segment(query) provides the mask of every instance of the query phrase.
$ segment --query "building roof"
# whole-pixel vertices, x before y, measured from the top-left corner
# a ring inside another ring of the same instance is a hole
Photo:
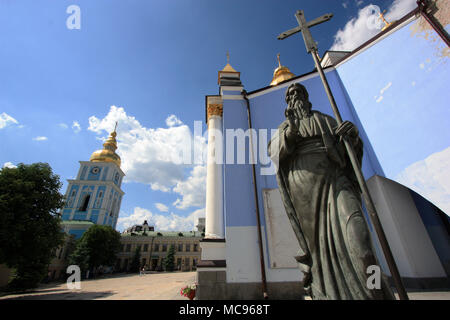
[[[148,237],[179,237],[187,237],[185,238],[194,237],[203,237],[202,233],[197,231],[147,231],[145,232]],[[140,231],[141,232],[122,233],[122,237],[126,237],[143,236],[144,232]]]
[[[87,220],[64,220],[63,219],[62,224],[67,225],[73,225],[78,224],[78,225],[82,224],[87,225],[93,225],[95,224],[91,221]]]

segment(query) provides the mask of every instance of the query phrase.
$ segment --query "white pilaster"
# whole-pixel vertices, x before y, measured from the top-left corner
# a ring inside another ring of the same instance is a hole
[[[223,205],[223,173],[222,169],[223,163],[223,141],[222,120],[221,111],[219,116],[216,112],[208,115],[208,148],[207,171],[206,194],[206,214],[205,239],[224,239],[224,228]],[[219,106],[218,104],[213,106]]]

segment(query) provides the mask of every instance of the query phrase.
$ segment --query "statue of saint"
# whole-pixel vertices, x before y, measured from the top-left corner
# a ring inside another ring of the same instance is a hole
[[[273,137],[269,144],[269,153],[273,161],[278,164],[277,180],[284,205],[301,249],[296,258],[304,275],[303,284],[306,292],[313,299],[395,299],[385,277],[379,271],[378,288],[375,281],[368,285],[368,280],[373,274],[371,266],[379,266],[371,243],[370,234],[361,208],[361,192],[359,187],[342,139],[347,139],[352,143],[361,164],[363,150],[356,126],[346,120],[339,127],[335,119],[323,113],[311,110],[306,87],[296,83],[289,86],[286,92],[286,101],[288,106],[285,112],[286,120],[278,127],[278,134]]]

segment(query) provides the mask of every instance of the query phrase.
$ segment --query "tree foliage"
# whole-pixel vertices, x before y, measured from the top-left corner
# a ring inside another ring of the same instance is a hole
[[[141,254],[140,252],[141,250],[140,246],[137,246],[134,253],[132,261],[130,267],[130,272],[138,272],[140,268],[140,264]]]
[[[175,249],[174,245],[170,245],[168,252],[165,259],[164,260],[164,269],[167,271],[173,271],[175,266]]]
[[[115,263],[117,254],[120,250],[121,246],[121,234],[109,226],[94,225],[89,228],[77,242],[75,249],[69,258],[69,263],[78,265],[83,271],[101,266],[110,266]]]
[[[5,263],[8,267],[16,269],[16,273],[10,285],[10,289],[24,289],[36,287],[46,275],[48,267],[57,249],[63,242],[64,234],[60,226],[60,219],[57,213],[64,205],[63,195],[58,192],[62,185],[58,176],[53,173],[51,167],[45,163],[35,163],[30,165],[20,164],[15,168],[4,168],[0,170],[0,263]]]

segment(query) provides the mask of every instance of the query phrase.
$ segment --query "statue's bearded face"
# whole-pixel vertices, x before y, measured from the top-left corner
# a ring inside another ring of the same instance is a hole
[[[297,111],[297,114],[300,118],[310,114],[311,106],[311,105],[308,100],[303,91],[299,88],[295,87],[290,87],[286,95],[286,100],[288,104],[288,108],[291,108]]]

